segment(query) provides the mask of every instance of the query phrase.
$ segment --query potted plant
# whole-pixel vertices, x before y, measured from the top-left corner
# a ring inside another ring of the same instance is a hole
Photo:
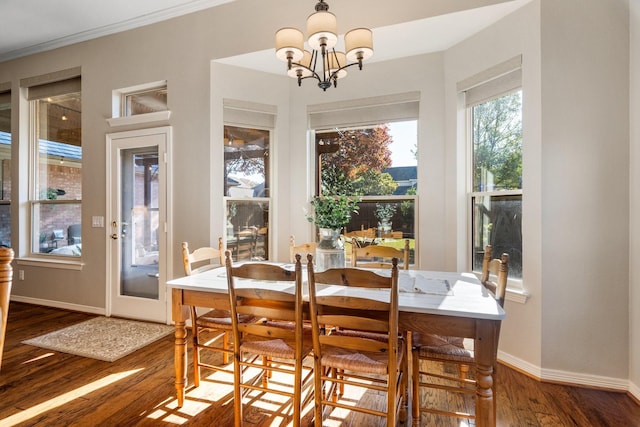
[[[313,208],[313,213],[307,214],[307,220],[314,223],[318,228],[323,229],[341,230],[345,225],[349,223],[352,214],[357,213],[359,209],[358,203],[359,199],[354,197],[348,197],[343,195],[335,197],[329,196],[325,197],[321,196],[316,196],[312,199],[311,204]]]
[[[397,205],[393,203],[376,203],[376,207],[375,214],[379,221],[378,226],[378,231],[379,237],[383,237],[384,234],[391,232],[391,219],[395,213],[397,208]]]
[[[316,266],[320,269],[325,269],[335,267],[345,267],[345,260],[344,247],[340,237],[341,230],[351,220],[351,215],[358,212],[359,208],[358,204],[359,198],[342,195],[337,197],[329,196],[316,196],[312,199],[311,204],[313,208],[313,212],[307,214],[307,220],[314,223],[319,229],[319,241],[316,250]]]

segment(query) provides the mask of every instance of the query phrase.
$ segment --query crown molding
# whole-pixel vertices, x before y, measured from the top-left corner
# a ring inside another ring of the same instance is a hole
[[[97,28],[81,32],[60,38],[11,51],[0,55],[0,63],[9,60],[34,54],[109,35],[152,24],[191,13],[210,8],[235,1],[236,0],[193,0],[181,5],[161,10],[123,21]]]

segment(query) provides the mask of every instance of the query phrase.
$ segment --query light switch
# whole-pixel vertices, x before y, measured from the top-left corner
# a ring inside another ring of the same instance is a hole
[[[104,226],[104,217],[102,216],[93,216],[92,219],[92,227],[97,228],[103,228]]]

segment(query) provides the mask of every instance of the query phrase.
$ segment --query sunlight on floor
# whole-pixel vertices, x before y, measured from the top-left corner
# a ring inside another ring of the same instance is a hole
[[[184,403],[181,408],[177,408],[177,399],[173,397],[158,404],[151,413],[147,414],[147,418],[160,421],[165,424],[182,425],[187,423],[214,405],[220,407],[227,405],[233,405],[233,365],[229,364],[224,372],[202,370],[202,376],[200,386],[195,388],[192,383],[187,387]],[[283,425],[283,419],[291,414],[292,409],[289,397],[273,393],[264,394],[257,391],[250,391],[243,399],[244,405],[256,408],[259,413],[268,414],[268,426],[279,427]],[[336,408],[326,416],[324,425],[328,427],[340,427],[351,413],[348,409]],[[363,388],[347,386],[345,390],[345,396],[341,399],[342,403],[353,406],[358,405],[367,392]],[[270,382],[272,387],[283,390],[290,388],[288,376],[276,374]],[[315,408],[313,400],[302,410],[302,414],[311,414]],[[256,374],[260,371],[251,369],[245,374],[249,377]],[[245,408],[245,416],[252,416]],[[192,382],[191,372],[188,380]]]
[[[26,361],[21,364],[27,364],[35,362],[54,355],[55,354],[50,352],[48,353],[42,354],[42,355],[32,359]]]
[[[63,405],[73,400],[86,395],[99,389],[110,385],[118,381],[143,370],[143,368],[137,369],[109,375],[101,379],[88,384],[32,407],[21,411],[1,421],[3,426],[12,426],[28,420],[48,411]]]

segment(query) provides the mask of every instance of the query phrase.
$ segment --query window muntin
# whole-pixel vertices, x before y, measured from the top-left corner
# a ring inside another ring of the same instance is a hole
[[[522,91],[518,90],[470,107],[471,121],[472,168],[470,200],[472,224],[471,225],[472,267],[474,271],[481,271],[484,249],[487,244],[492,244],[494,254],[508,253],[510,257],[509,268],[509,278],[522,278],[522,233],[521,229],[522,215]]]
[[[122,92],[122,116],[125,117],[168,110],[167,97],[167,86],[165,84],[161,86],[129,92]]]
[[[81,244],[76,237],[69,234],[69,229],[77,229],[81,223],[82,179],[81,97],[80,91],[45,97],[31,100],[32,159],[33,171],[31,178],[31,252],[64,256],[81,256]]]
[[[318,171],[316,185],[316,194],[357,196],[361,198],[359,213],[352,216],[351,220],[345,228],[345,232],[368,230],[374,237],[373,243],[391,244],[394,239],[410,238],[413,249],[416,232],[417,174],[417,120],[409,120],[400,122],[384,123],[373,126],[316,131],[316,166]],[[412,264],[415,257],[412,250]]]
[[[11,217],[10,213],[11,193],[11,99],[10,92],[0,93],[0,246],[7,247],[11,247]]]
[[[235,260],[269,260],[269,218],[270,196],[270,130],[233,126],[224,126],[224,189],[226,208],[225,216],[226,226],[226,245],[228,250],[232,251]]]

